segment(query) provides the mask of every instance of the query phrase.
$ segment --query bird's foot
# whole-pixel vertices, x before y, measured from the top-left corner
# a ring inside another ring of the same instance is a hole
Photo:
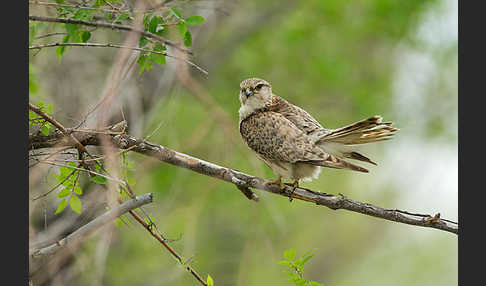
[[[281,179],[283,177],[279,176],[277,179],[273,180],[268,180],[264,183],[265,185],[272,184],[277,184],[282,191],[284,188],[284,186]]]
[[[299,180],[295,180],[292,184],[292,188],[293,188],[290,194],[289,195],[289,201],[292,202],[293,198],[292,196],[296,189],[297,188],[299,187]]]

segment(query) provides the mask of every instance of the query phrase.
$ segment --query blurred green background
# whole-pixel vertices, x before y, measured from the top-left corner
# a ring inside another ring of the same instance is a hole
[[[353,199],[389,208],[419,213],[440,213],[441,217],[457,221],[457,66],[457,1],[404,1],[382,0],[352,1],[252,1],[173,1],[168,4],[180,8],[184,15],[202,15],[207,21],[193,30],[194,61],[210,72],[207,77],[190,68],[192,76],[202,85],[205,94],[214,102],[206,104],[178,82],[177,61],[167,59],[168,64],[139,75],[136,70],[123,84],[118,98],[128,117],[129,133],[141,137],[152,134],[149,140],[186,154],[264,178],[274,178],[272,172],[252,154],[238,134],[239,83],[249,77],[261,77],[272,83],[274,92],[306,110],[327,128],[336,128],[376,114],[394,122],[400,130],[394,140],[362,147],[362,151],[379,164],[367,174],[324,168],[318,180],[302,183],[303,187],[335,194],[341,193]],[[395,223],[342,210],[338,211],[258,191],[260,203],[248,202],[233,185],[136,154],[128,154],[135,163],[133,173],[136,193],[155,192],[155,202],[146,207],[160,230],[169,238],[181,238],[170,244],[183,255],[202,276],[210,274],[218,285],[289,285],[285,267],[277,264],[286,249],[295,248],[298,256],[314,248],[316,254],[306,265],[303,277],[327,285],[457,285],[457,236],[447,232]],[[30,64],[37,89],[29,95],[31,103],[40,100],[54,104],[54,115],[68,126],[73,126],[88,107],[92,106],[100,96],[115,54],[114,50],[71,48],[61,61],[56,58],[54,48],[30,57]],[[107,251],[101,285],[197,285],[196,281],[152,238],[137,224],[117,228]],[[100,266],[95,262],[98,241],[104,236],[97,235],[87,241],[72,262],[71,285],[90,285]],[[95,42],[121,42],[126,34],[101,30],[91,38]],[[224,111],[226,122],[214,116],[218,109]],[[47,199],[55,204],[57,197]]]

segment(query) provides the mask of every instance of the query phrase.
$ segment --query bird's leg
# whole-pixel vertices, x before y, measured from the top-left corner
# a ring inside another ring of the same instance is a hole
[[[265,185],[272,184],[278,184],[280,188],[280,189],[284,189],[284,187],[282,181],[281,182],[282,177],[280,176],[278,176],[278,178],[274,180],[268,180],[264,183]]]
[[[299,181],[297,178],[292,184],[293,189],[292,190],[290,194],[289,195],[289,200],[290,202],[294,199],[293,198],[292,196],[296,189],[297,188],[299,187]]]

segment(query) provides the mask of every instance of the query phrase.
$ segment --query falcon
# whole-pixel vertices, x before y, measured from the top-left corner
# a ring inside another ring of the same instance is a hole
[[[377,165],[367,157],[357,152],[356,145],[358,145],[391,139],[398,129],[393,127],[391,122],[382,122],[382,117],[377,115],[337,129],[326,129],[308,113],[301,108],[290,103],[273,93],[271,84],[263,79],[255,78],[249,78],[240,83],[239,99],[241,104],[239,111],[239,131],[247,146],[279,177],[274,180],[268,180],[266,184],[277,184],[283,189],[282,178],[292,180],[294,189],[299,186],[299,180],[310,181],[317,178],[322,167],[345,169],[361,172],[369,172],[365,168],[348,162],[343,159],[352,159]]]

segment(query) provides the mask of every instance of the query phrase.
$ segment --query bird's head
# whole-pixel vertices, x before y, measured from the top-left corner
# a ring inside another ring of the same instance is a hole
[[[256,111],[265,107],[272,103],[272,88],[270,84],[266,81],[262,79],[256,78],[250,78],[245,80],[240,83],[240,92],[239,96],[241,107],[239,111],[240,115],[240,120],[242,120],[250,115]]]

